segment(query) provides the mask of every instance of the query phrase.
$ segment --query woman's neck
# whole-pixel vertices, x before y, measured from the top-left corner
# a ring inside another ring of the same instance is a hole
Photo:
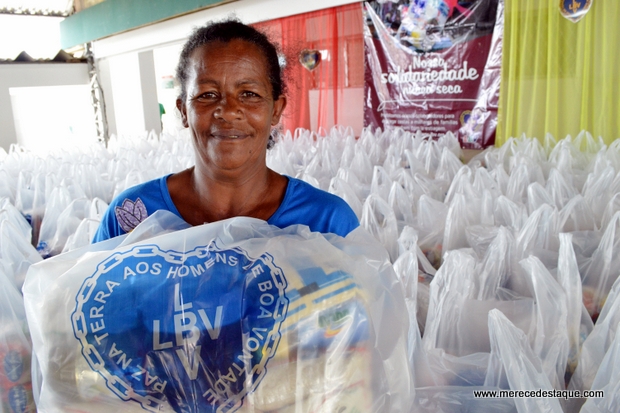
[[[260,171],[245,176],[237,177],[222,174],[215,176],[207,171],[194,167],[170,177],[168,183],[172,199],[184,219],[193,226],[208,222],[213,222],[237,216],[247,216],[266,220],[277,210],[283,199],[287,182],[286,178],[266,168]]]

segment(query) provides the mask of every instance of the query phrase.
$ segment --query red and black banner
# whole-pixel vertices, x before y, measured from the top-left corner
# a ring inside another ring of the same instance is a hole
[[[464,148],[480,149],[494,144],[499,96],[503,23],[503,0],[474,0],[468,1],[446,0],[402,0],[398,2],[365,2],[366,23],[365,36],[366,62],[364,116],[364,126],[389,128],[398,127],[414,132],[418,130],[433,137],[438,137],[449,131],[456,135]]]

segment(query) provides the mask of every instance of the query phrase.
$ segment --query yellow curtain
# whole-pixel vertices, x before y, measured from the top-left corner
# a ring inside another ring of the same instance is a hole
[[[574,137],[582,130],[590,132],[595,138],[601,136],[607,144],[620,137],[620,28],[620,0],[592,0],[591,8],[584,18],[575,24],[560,14],[560,0],[505,0],[502,74],[496,143],[498,147],[511,137],[525,136],[543,139],[546,133],[550,133],[558,140],[569,134]]]

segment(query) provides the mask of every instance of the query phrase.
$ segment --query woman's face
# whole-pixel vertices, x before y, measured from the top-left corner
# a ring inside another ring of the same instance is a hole
[[[198,166],[212,171],[232,173],[257,172],[265,167],[266,149],[272,126],[276,126],[287,101],[283,95],[274,101],[265,58],[257,47],[250,43],[242,40],[234,40],[227,43],[215,42],[197,48],[191,55],[186,86],[187,94],[185,101],[177,100],[177,106],[181,113],[184,126],[190,128],[197,154],[196,161]]]

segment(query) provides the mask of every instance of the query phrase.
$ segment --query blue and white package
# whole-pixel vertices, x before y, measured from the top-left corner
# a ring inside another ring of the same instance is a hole
[[[39,412],[171,412],[326,412],[343,411],[372,412],[408,412],[412,395],[406,348],[407,324],[405,304],[387,256],[368,235],[355,232],[346,238],[309,232],[308,227],[296,226],[281,230],[256,219],[238,218],[183,230],[98,252],[92,246],[78,253],[63,254],[40,263],[29,272],[23,289],[34,348],[42,370],[43,382],[37,408]]]

